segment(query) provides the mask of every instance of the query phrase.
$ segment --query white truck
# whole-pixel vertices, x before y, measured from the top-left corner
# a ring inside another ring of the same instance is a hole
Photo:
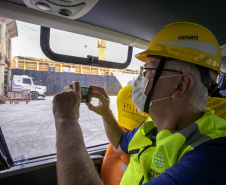
[[[12,92],[20,92],[31,93],[31,98],[32,100],[36,100],[39,96],[42,96],[44,99],[46,95],[46,86],[44,86],[34,85],[32,78],[26,75],[13,75],[12,78]]]

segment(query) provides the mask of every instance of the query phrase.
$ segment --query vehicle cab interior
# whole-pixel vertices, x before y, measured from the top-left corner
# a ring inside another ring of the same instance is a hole
[[[13,84],[18,87],[12,80],[14,75],[20,77],[27,74],[26,78],[33,81],[29,85],[31,95],[23,101],[18,98],[12,103],[6,100],[0,104],[0,157],[0,184],[9,185],[31,184],[38,185],[45,184],[52,185],[57,184],[56,163],[56,146],[55,127],[52,112],[52,97],[61,91],[64,86],[69,85],[71,81],[76,80],[80,82],[81,86],[98,85],[105,88],[111,100],[111,107],[117,120],[118,114],[116,100],[121,87],[131,84],[138,75],[140,67],[144,64],[135,58],[136,54],[145,50],[156,33],[166,25],[175,22],[192,22],[202,25],[212,31],[219,43],[222,56],[221,73],[218,80],[223,98],[226,98],[226,23],[225,11],[226,7],[226,1],[196,0],[185,1],[179,0],[160,1],[156,0],[129,0],[120,1],[115,0],[1,0],[0,5],[0,29],[1,33],[0,82],[1,86],[0,95],[4,96],[4,84],[7,84],[8,92]],[[101,175],[101,168],[105,154],[109,144],[100,117],[87,113],[87,107],[82,105],[80,109],[80,121],[87,150],[94,164],[98,174]],[[10,39],[4,45],[4,39]]]

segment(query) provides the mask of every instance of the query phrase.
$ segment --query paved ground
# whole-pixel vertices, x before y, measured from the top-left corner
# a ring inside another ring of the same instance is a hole
[[[12,156],[18,156],[25,155],[29,158],[39,156],[51,154],[56,152],[55,142],[56,138],[55,124],[52,112],[52,96],[48,96],[45,100],[40,99],[32,101],[28,104],[24,102],[20,102],[19,104],[9,104],[9,101],[5,104],[0,104],[0,125],[3,131],[9,149]],[[88,110],[87,106],[85,104],[81,104],[80,111],[80,117],[79,122],[81,126],[83,133],[85,141],[87,147],[89,146],[96,145],[108,142],[107,138],[105,134],[103,125],[102,120],[100,116]],[[111,107],[114,114],[117,118],[116,96],[111,96]],[[94,99],[93,104],[97,105],[97,100]]]

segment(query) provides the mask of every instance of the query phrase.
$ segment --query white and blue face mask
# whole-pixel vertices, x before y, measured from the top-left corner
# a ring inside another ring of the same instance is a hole
[[[144,107],[147,97],[145,94],[145,91],[149,81],[150,80],[144,77],[140,74],[135,81],[134,84],[132,91],[132,98],[134,106],[135,106],[140,113],[143,113],[144,111]]]
[[[154,79],[148,80],[150,79],[146,78],[141,74],[140,74],[135,81],[134,84],[132,92],[132,98],[134,106],[135,106],[140,113],[142,113],[144,112],[144,108],[147,97],[145,94],[146,89],[149,81],[151,81]],[[149,107],[151,106],[153,102],[164,100],[173,97],[171,96],[167,96],[169,97],[161,98],[154,100],[150,101]],[[178,74],[176,75],[166,76],[160,77],[160,79],[169,77],[178,76],[179,76]]]

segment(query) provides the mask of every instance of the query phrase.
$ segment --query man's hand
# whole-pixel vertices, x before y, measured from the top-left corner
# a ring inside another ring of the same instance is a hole
[[[110,100],[106,92],[103,88],[96,86],[90,86],[92,89],[93,93],[88,95],[91,97],[94,97],[99,99],[99,104],[96,106],[94,106],[90,103],[86,103],[89,109],[102,116],[103,121],[104,123],[105,131],[109,140],[114,147],[117,151],[118,152],[120,151],[122,154],[122,150],[120,150],[120,148],[119,144],[122,136],[125,131],[119,126],[110,108]]]
[[[70,86],[64,87],[63,92],[56,95],[53,100],[53,111],[55,119],[56,128],[57,152],[57,168],[58,184],[65,185],[78,184],[82,184],[103,185],[95,170],[94,165],[90,158],[86,149],[82,133],[81,128],[78,122],[79,114],[79,110],[81,98],[80,86],[78,82],[71,82]]]
[[[106,92],[102,87],[94,86],[90,86],[90,88],[92,88],[93,93],[88,95],[90,97],[94,97],[99,99],[99,104],[96,106],[95,106],[90,103],[86,103],[86,105],[87,105],[89,109],[102,116],[104,116],[108,115],[111,111],[109,107],[110,103],[110,100]]]
[[[56,94],[53,100],[53,112],[55,119],[73,119],[78,120],[79,118],[79,110],[81,99],[81,95],[79,82],[71,82],[70,87],[68,86],[64,87],[62,93]]]

